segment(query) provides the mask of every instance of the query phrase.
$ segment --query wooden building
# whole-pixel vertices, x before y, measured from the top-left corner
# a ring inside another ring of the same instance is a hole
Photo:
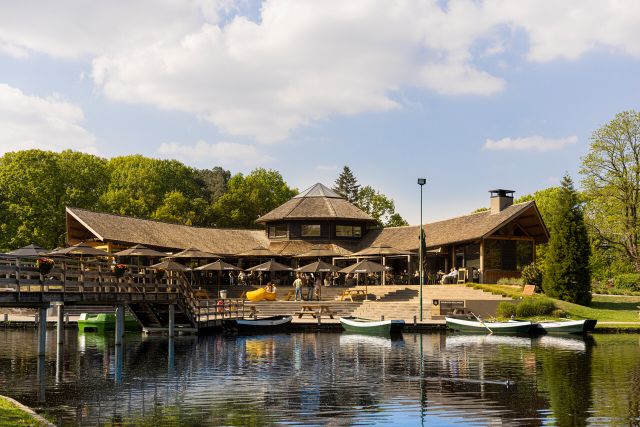
[[[391,257],[384,262],[394,268],[393,272],[410,278],[418,266],[419,226],[379,228],[373,218],[324,185],[316,184],[279,207],[257,219],[257,223],[264,224],[265,230],[224,229],[193,227],[95,212],[67,207],[66,216],[68,243],[72,244],[82,241],[94,242],[110,251],[114,251],[139,243],[161,250],[174,251],[195,247],[236,261],[242,266],[246,265],[240,255],[257,247],[267,248],[295,266],[298,262],[294,257],[315,248],[329,249],[347,259],[351,254],[370,247],[387,246],[415,254]],[[489,210],[424,225],[426,240],[427,272],[434,273],[439,270],[446,271],[453,266],[478,269],[483,283],[495,283],[500,277],[518,277],[523,267],[535,260],[535,245],[548,242],[548,233],[534,201],[513,205],[513,190],[492,190]]]

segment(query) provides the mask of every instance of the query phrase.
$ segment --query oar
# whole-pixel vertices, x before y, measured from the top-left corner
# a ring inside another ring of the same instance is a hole
[[[488,330],[489,330],[490,334],[493,334],[493,332],[482,320],[482,319],[477,316],[472,312],[470,312],[478,321],[478,322]]]

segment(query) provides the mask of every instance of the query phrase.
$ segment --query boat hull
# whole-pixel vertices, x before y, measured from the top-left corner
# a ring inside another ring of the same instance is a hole
[[[543,322],[536,324],[536,328],[542,333],[553,334],[553,333],[568,334],[582,334],[593,329],[597,321],[581,320],[576,321],[548,322]]]
[[[102,313],[94,315],[85,313],[82,313],[77,321],[77,325],[79,332],[102,332],[115,330],[116,318],[115,314],[109,313]],[[141,329],[136,319],[130,316],[125,316],[125,323],[124,325],[125,331],[136,331]]]
[[[224,324],[225,329],[231,332],[235,332],[239,334],[247,335],[256,334],[263,334],[285,332],[289,327],[293,319],[292,316],[281,316],[283,315],[256,319],[234,319],[226,320]]]
[[[516,322],[485,322],[481,323],[477,321],[445,317],[447,327],[452,330],[459,332],[480,333],[507,334],[522,335],[529,334],[532,329],[532,323],[528,321]]]
[[[405,324],[404,320],[390,320],[376,321],[351,317],[340,318],[340,322],[345,331],[362,334],[381,335],[387,335],[396,334],[401,332]]]

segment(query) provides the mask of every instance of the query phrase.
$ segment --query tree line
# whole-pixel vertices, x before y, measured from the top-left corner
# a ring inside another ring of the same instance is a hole
[[[0,159],[0,253],[32,243],[48,248],[65,245],[65,219],[64,210],[66,206],[142,218],[195,226],[237,228],[260,228],[255,220],[297,194],[298,190],[288,185],[278,171],[258,168],[247,174],[238,173],[232,176],[231,172],[221,167],[206,169],[193,168],[175,160],[164,160],[135,155],[121,156],[108,159],[89,154],[67,150],[60,153],[40,150],[26,150],[6,153]],[[398,223],[400,216],[395,213],[393,201],[378,192],[367,190],[359,199],[365,210],[383,225]]]
[[[515,203],[535,200],[542,217],[550,232],[550,242],[537,246],[537,261],[543,272],[543,288],[549,296],[583,304],[589,302],[592,283],[605,288],[618,283],[618,278],[624,276],[620,281],[628,290],[640,292],[640,113],[631,110],[619,113],[609,122],[592,133],[588,154],[581,159],[580,171],[582,191],[575,190],[571,176],[565,175],[559,186],[547,188],[517,199]]]

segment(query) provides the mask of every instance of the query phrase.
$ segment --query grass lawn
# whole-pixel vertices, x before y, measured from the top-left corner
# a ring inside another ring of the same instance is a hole
[[[12,403],[0,396],[0,427],[27,426],[39,426],[43,425],[39,421],[35,419],[29,414],[17,407]]]
[[[640,327],[640,319],[638,306],[640,306],[640,296],[594,295],[590,306],[583,306],[555,299],[552,299],[557,308],[564,310],[572,319],[595,319],[599,321],[598,327],[613,327],[619,328],[629,327],[636,328]],[[474,287],[497,294],[501,294],[513,298],[517,298],[522,297],[522,292],[520,286],[494,285],[479,285],[475,284]],[[612,325],[611,323],[621,322],[621,325]],[[624,325],[629,322],[636,323],[631,325]],[[601,325],[600,322],[607,322],[607,325]]]

